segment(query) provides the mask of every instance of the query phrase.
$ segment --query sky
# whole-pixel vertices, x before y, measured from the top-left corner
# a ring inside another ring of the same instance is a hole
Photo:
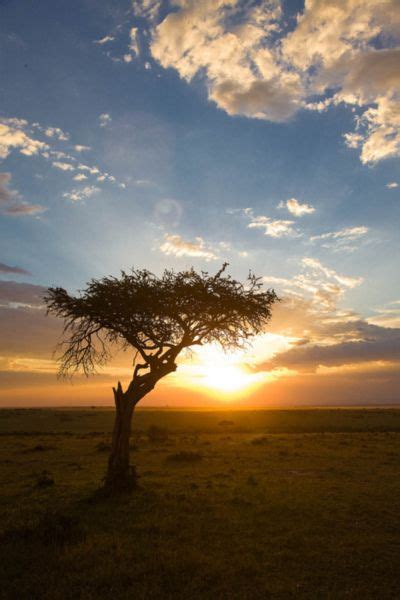
[[[60,323],[44,314],[42,295],[53,284],[76,294],[89,280],[136,267],[160,274],[166,268],[217,271],[225,260],[232,275],[244,281],[250,269],[282,298],[265,333],[244,353],[225,355],[216,348],[206,348],[182,359],[179,369],[145,400],[148,405],[207,406],[229,404],[252,406],[304,405],[389,404],[400,402],[400,294],[399,277],[400,233],[400,8],[398,0],[196,0],[80,1],[44,0],[37,2],[0,0],[0,406],[30,406],[46,404],[111,404],[111,387],[116,379],[129,380],[131,357],[120,353],[102,372],[88,381],[78,376],[73,383],[57,380],[53,351],[61,333]]]

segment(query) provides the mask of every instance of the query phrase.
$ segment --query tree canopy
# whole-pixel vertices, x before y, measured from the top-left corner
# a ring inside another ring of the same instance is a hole
[[[204,271],[198,273],[193,269],[180,272],[165,270],[160,277],[148,271],[133,269],[130,273],[122,272],[120,277],[107,277],[90,281],[78,297],[71,296],[62,287],[49,288],[45,300],[48,312],[64,319],[64,350],[60,358],[60,375],[69,375],[81,369],[87,375],[94,371],[97,365],[104,365],[112,354],[113,346],[133,349],[133,375],[125,391],[120,383],[113,389],[116,408],[116,416],[105,484],[107,491],[125,490],[136,486],[136,471],[130,464],[130,449],[129,442],[133,410],[139,401],[152,390],[161,378],[176,370],[176,359],[181,351],[192,346],[216,342],[224,348],[237,348],[243,346],[249,337],[261,332],[271,317],[271,307],[278,298],[273,290],[263,290],[261,280],[250,273],[244,285],[226,273],[226,262],[214,276]]]
[[[227,266],[226,262],[214,276],[204,271],[197,273],[193,268],[180,272],[166,269],[160,277],[146,270],[134,269],[128,273],[123,271],[120,277],[106,277],[97,280],[92,279],[78,297],[70,296],[65,289],[58,287],[49,288],[45,301],[49,312],[64,319],[64,351],[60,359],[60,375],[66,375],[81,370],[86,374],[93,372],[97,365],[104,365],[110,357],[113,344],[117,344],[125,349],[132,347],[135,351],[135,377],[143,369],[149,369],[156,364],[166,364],[174,360],[180,351],[191,346],[217,341],[224,348],[241,347],[249,337],[261,332],[271,317],[271,308],[277,297],[273,290],[263,290],[261,280],[250,273],[244,285],[225,273]]]

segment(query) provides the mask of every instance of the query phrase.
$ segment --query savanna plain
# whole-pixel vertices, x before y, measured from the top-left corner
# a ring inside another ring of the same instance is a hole
[[[97,599],[108,598],[145,599],[364,598],[400,598],[400,409],[228,410],[138,410],[133,419],[132,460],[140,477],[138,490],[110,498],[97,493],[106,466],[114,415],[112,410],[93,408],[83,409],[5,409],[0,411],[0,597],[7,599]]]

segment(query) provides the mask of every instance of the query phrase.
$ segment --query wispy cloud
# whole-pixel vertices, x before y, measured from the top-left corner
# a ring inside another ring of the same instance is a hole
[[[400,185],[396,182],[389,182],[386,186],[387,188],[392,189],[398,188],[398,185]]]
[[[30,204],[26,202],[22,202],[20,203],[11,205],[5,208],[4,213],[8,215],[17,217],[24,216],[32,216],[40,214],[48,210],[47,208],[39,204]]]
[[[98,40],[94,40],[93,44],[94,43],[99,45],[103,45],[108,43],[114,41],[115,37],[110,35],[107,35],[102,38]]]
[[[196,237],[194,241],[188,241],[183,239],[180,235],[175,234],[165,235],[165,241],[161,244],[160,249],[164,254],[180,257],[186,256],[203,258],[207,261],[214,260],[218,258],[217,254],[215,252],[211,247],[207,245],[201,237]]]
[[[325,248],[336,248],[354,250],[356,247],[351,243],[365,236],[369,231],[368,227],[362,226],[356,226],[342,229],[337,231],[330,232],[326,232],[322,234],[316,235],[310,237],[310,242],[322,241]]]
[[[36,215],[44,212],[48,209],[39,204],[31,204],[22,200],[21,195],[16,190],[10,189],[11,177],[11,173],[0,173],[0,209],[2,214],[13,216],[19,216]]]
[[[248,228],[260,229],[264,229],[264,235],[276,238],[284,237],[288,236],[292,237],[298,235],[292,226],[294,222],[289,220],[273,220],[268,217],[264,216],[258,216],[253,218],[251,222],[248,224]]]
[[[4,263],[0,262],[0,273],[9,274],[31,275],[32,274],[28,271],[20,267],[16,266],[11,266]]]
[[[311,299],[312,304],[317,307],[319,311],[324,310],[332,311],[347,290],[353,289],[363,283],[363,277],[350,277],[339,273],[332,268],[325,265],[317,259],[310,257],[303,257],[300,262],[301,268],[301,272],[290,279],[278,276],[264,276],[265,283],[278,287],[279,292],[285,295]]]
[[[11,180],[11,174],[7,172],[3,172],[5,173],[0,173],[0,204],[6,204],[12,200],[18,195],[16,191],[9,188]]]

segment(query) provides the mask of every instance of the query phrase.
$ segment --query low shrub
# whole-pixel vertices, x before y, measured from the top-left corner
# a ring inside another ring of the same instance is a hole
[[[191,451],[180,451],[180,452],[169,455],[167,458],[168,461],[182,463],[192,463],[199,462],[203,458],[201,454]]]
[[[165,428],[154,425],[150,425],[147,431],[147,435],[148,439],[151,443],[165,443],[168,439],[168,430]]]

